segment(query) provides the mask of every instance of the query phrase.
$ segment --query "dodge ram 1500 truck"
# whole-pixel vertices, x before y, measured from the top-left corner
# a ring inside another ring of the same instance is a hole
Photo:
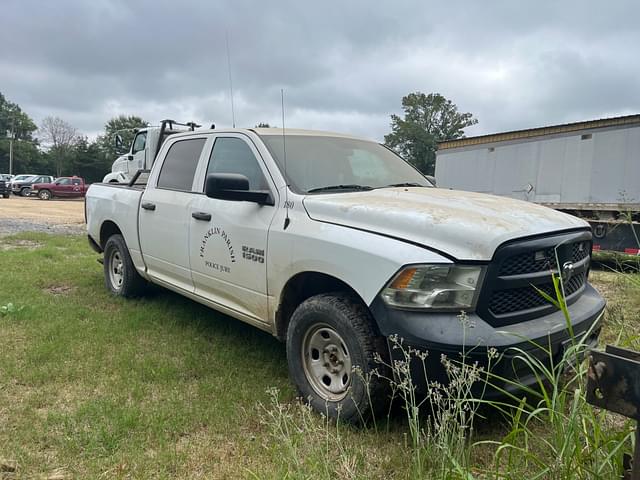
[[[172,135],[164,142],[145,184],[93,184],[86,195],[86,212],[90,245],[102,254],[106,286],[113,294],[126,297],[141,294],[146,282],[157,284],[267,331],[286,343],[289,372],[302,397],[318,410],[351,421],[388,403],[388,382],[371,372],[392,361],[397,350],[389,347],[389,337],[398,336],[408,346],[429,352],[426,362],[429,379],[447,381],[440,354],[458,358],[463,348],[473,360],[485,364],[488,350],[493,347],[504,355],[494,367],[495,374],[525,386],[537,383],[534,375],[517,366],[511,347],[518,347],[540,357],[540,344],[559,356],[570,339],[569,330],[595,343],[605,302],[588,282],[592,236],[587,222],[542,206],[495,196],[434,188],[418,171],[381,144],[340,134],[300,130],[232,129],[228,130],[200,130]],[[537,290],[553,293],[551,274],[561,274],[572,325]],[[460,322],[460,311],[465,311],[468,322]],[[495,391],[514,386],[509,381]]]

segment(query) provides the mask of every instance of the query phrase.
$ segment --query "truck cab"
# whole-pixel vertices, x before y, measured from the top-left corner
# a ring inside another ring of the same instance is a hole
[[[187,127],[192,130],[200,126],[192,122],[186,123],[181,123],[170,120],[163,120],[159,126],[152,126],[136,129],[135,134],[128,151],[117,158],[112,165],[112,171],[104,177],[103,183],[128,183],[138,170],[150,170],[160,148],[168,136],[185,130],[177,127]],[[122,137],[117,133],[114,140],[117,149],[121,149],[123,145]]]

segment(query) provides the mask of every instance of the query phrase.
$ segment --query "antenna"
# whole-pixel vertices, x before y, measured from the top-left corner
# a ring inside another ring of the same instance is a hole
[[[230,91],[231,106],[232,120],[232,125],[235,129],[235,121],[234,102],[233,91],[232,76],[231,69],[230,54],[229,45],[228,32],[229,31],[225,32],[226,46],[227,59],[228,67],[229,85]]]
[[[282,123],[283,149],[284,172],[285,182],[285,205],[286,215],[284,223],[284,230],[286,230],[290,223],[289,212],[289,206],[288,195],[289,183],[287,173],[287,165],[286,146],[285,123],[284,96],[284,91],[285,90],[281,89],[281,101]]]

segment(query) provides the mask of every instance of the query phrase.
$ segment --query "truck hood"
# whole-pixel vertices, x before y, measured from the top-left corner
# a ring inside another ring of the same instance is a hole
[[[587,223],[575,217],[545,207],[522,201],[491,195],[435,188],[401,188],[378,189],[361,192],[311,195],[304,198],[303,203],[310,217],[315,220],[351,227],[410,241],[441,252],[460,260],[490,260],[498,246],[507,241],[517,238],[571,229],[588,227]]]

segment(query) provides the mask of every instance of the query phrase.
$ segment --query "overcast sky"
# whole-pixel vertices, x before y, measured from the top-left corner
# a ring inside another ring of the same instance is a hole
[[[640,1],[468,1],[428,2],[423,0],[386,2],[364,1],[230,1],[2,0],[0,7],[0,92],[23,108],[38,124],[45,115],[59,116],[89,136],[99,133],[108,119],[118,114],[136,114],[155,124],[164,118],[228,126],[232,123],[225,37],[228,32],[237,126],[251,127],[262,121],[281,127],[280,88],[285,88],[286,127],[324,129],[348,132],[380,140],[389,130],[389,115],[401,111],[401,96],[413,91],[438,92],[455,102],[461,111],[473,113],[480,123],[468,130],[466,136],[640,112],[640,23]]]

